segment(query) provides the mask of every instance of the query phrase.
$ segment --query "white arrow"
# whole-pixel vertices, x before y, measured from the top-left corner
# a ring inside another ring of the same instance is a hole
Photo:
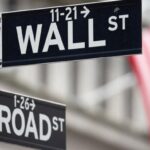
[[[85,9],[82,11],[81,10],[81,14],[84,14],[83,18],[84,17],[85,18],[89,15],[90,11],[86,6],[82,7]]]
[[[36,106],[34,101],[33,99],[31,104],[30,102],[30,106],[32,107],[32,112],[34,110]]]

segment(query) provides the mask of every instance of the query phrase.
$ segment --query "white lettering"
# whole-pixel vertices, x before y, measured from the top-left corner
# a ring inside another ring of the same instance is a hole
[[[89,26],[88,31],[89,29],[89,45],[90,49],[92,47],[101,47],[106,46],[106,40],[94,41],[94,23],[93,19],[89,19],[88,22]]]
[[[60,126],[60,131],[63,132],[63,127],[65,120],[63,118],[59,118]]]
[[[22,111],[23,110],[21,110],[17,108],[17,109],[14,110],[12,116],[12,125],[14,133],[18,136],[22,136],[23,132],[24,134],[25,124],[25,120],[24,115]],[[16,119],[18,115],[20,119],[20,129],[17,128],[17,120]]]
[[[75,43],[74,44],[73,35],[73,21],[69,21],[68,24],[68,47],[69,51],[71,49],[81,49],[85,48],[85,42]]]
[[[54,131],[58,131],[59,127],[57,121],[58,121],[57,117],[53,117],[53,129]]]
[[[32,133],[33,133],[33,134],[36,140],[37,139],[38,141],[38,136],[37,129],[34,116],[33,112],[29,112],[29,115],[26,128],[25,137],[29,137],[29,134]]]
[[[27,53],[27,49],[29,41],[31,42],[31,46],[33,51],[33,53],[38,53],[40,40],[42,28],[42,24],[38,24],[37,27],[35,39],[34,36],[33,30],[31,25],[28,25],[26,29],[25,36],[25,38],[23,38],[22,28],[21,26],[17,27],[16,27],[18,39],[20,48],[21,54],[24,55]]]
[[[129,16],[128,14],[124,15],[120,15],[119,18],[122,19],[122,30],[126,30],[126,19],[130,17]]]
[[[111,16],[108,21],[110,22],[108,23],[112,26],[109,26],[108,30],[109,28],[109,31],[116,31],[118,28],[118,23],[116,22],[117,18],[116,16]]]
[[[47,36],[45,44],[43,50],[43,52],[48,52],[49,48],[49,46],[56,45],[58,45],[60,51],[61,50],[65,50],[65,48],[62,41],[58,28],[56,23],[51,23]],[[53,33],[55,35],[55,39],[52,39]]]
[[[39,114],[37,118],[37,114],[36,116],[33,115],[35,114],[31,111],[28,116],[25,116],[24,111],[19,108],[16,108],[11,112],[9,107],[2,105],[0,105],[0,132],[5,132],[4,130],[4,126],[6,129],[6,133],[10,134],[14,134],[17,136],[23,136],[27,138],[31,137],[30,133],[31,134],[33,134],[34,138],[34,139],[42,141],[49,141],[52,135],[52,131],[63,132],[64,132],[64,125],[65,119],[61,118],[59,118],[55,116],[50,119],[49,116],[48,116],[44,114]],[[38,119],[38,125],[36,124],[35,119],[37,119]],[[51,121],[52,118],[52,123]],[[38,130],[37,128],[38,126]]]
[[[48,117],[48,116],[41,114],[40,113],[39,118],[40,124],[39,122],[40,129],[39,133],[40,137],[40,140],[43,141],[48,141],[50,139],[52,132],[51,123]],[[43,126],[44,122],[47,124],[47,132],[44,136],[44,124]]]
[[[6,106],[0,105],[0,132],[4,131],[3,130],[2,126],[3,127],[2,125],[5,125],[7,132],[7,133],[11,134],[9,123],[11,119],[11,114],[10,109]],[[6,114],[5,117],[3,116],[4,112]]]

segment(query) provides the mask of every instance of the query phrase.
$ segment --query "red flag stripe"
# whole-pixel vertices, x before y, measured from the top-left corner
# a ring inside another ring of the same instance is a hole
[[[142,55],[132,56],[129,57],[129,60],[136,76],[137,77],[141,92],[142,92],[143,97],[143,101],[147,116],[148,119],[149,131],[150,134],[150,30],[145,30],[143,33],[143,53]]]
[[[147,61],[148,61],[149,67],[150,65],[150,30],[146,31],[144,31],[143,34],[143,43],[142,41],[143,45],[144,55],[145,56]]]

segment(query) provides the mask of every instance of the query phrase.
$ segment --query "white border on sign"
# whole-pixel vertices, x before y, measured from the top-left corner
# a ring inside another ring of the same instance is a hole
[[[0,68],[2,68],[2,14],[0,12]]]

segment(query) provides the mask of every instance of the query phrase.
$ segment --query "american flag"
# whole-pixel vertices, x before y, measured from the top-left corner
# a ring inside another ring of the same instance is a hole
[[[142,55],[138,55],[132,56],[129,57],[129,61],[134,72],[137,78],[139,85],[140,89],[142,93],[144,104],[147,116],[149,125],[149,131],[150,129],[150,29],[147,29],[143,31],[142,46]]]

